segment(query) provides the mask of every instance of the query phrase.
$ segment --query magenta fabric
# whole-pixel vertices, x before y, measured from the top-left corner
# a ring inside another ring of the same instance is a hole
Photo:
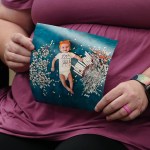
[[[33,14],[33,18],[35,23],[40,22],[44,22],[50,24],[60,25],[65,24],[87,23],[91,23],[107,25],[123,26],[141,28],[150,28],[150,10],[149,5],[150,7],[150,1],[148,0],[76,0],[72,1],[68,0],[52,0],[54,1],[48,0],[44,0],[44,3],[42,4],[38,0],[34,0],[33,11],[32,9]],[[43,4],[46,3],[49,8],[50,9],[43,9],[45,4]],[[47,16],[49,16],[49,19],[47,19]],[[37,12],[38,9],[38,14]]]
[[[0,132],[24,137],[35,138],[46,138],[52,140],[62,140],[75,135],[88,133],[104,135],[104,136],[121,141],[131,150],[145,150],[150,148],[150,144],[149,140],[150,134],[150,107],[139,117],[132,121],[127,122],[115,121],[110,122],[106,121],[104,116],[100,113],[83,111],[83,110],[65,108],[48,104],[44,104],[36,102],[32,94],[29,83],[29,77],[28,73],[18,73],[15,77],[11,89],[6,89],[0,90]],[[73,2],[69,0],[57,0],[53,1],[45,0],[44,2],[41,0],[34,0],[32,5],[31,1],[19,0],[11,1],[13,0],[3,0],[3,3],[8,7],[13,7],[13,3],[15,3],[14,9],[22,9],[30,8],[24,6],[29,3],[32,8],[32,16],[35,23],[39,22],[57,25],[72,29],[99,35],[118,40],[119,42],[112,59],[108,73],[105,88],[105,93],[106,93],[121,82],[128,80],[134,75],[143,71],[150,66],[149,57],[150,59],[150,30],[130,28],[119,27],[121,22],[118,22],[118,27],[106,25],[102,25],[101,19],[105,20],[113,19],[108,17],[113,12],[117,12],[116,7],[121,5],[121,1],[118,0],[116,4],[109,4],[110,1],[98,0],[77,0]],[[146,0],[141,1],[139,0],[128,1],[132,5],[127,6],[126,0],[122,0],[123,7],[126,3],[126,7],[131,7],[135,10],[141,4],[145,6],[143,10],[147,11],[147,5],[145,5]],[[128,13],[125,15],[123,10],[123,15],[122,19],[126,17],[126,21],[132,17]],[[141,26],[145,27],[143,23],[137,25],[137,27]],[[101,11],[100,6],[106,8]],[[132,6],[133,2],[138,5]],[[115,21],[117,25],[117,17]],[[109,20],[107,24],[110,24]],[[107,13],[104,14],[105,10]],[[113,16],[117,16],[117,14]]]
[[[32,5],[33,1],[34,0],[1,0],[2,3],[9,8],[20,10],[23,9],[30,9]]]
[[[41,5],[41,0],[5,0],[1,0],[7,7],[15,9],[29,9],[33,2],[34,1],[33,10],[33,14],[34,12],[33,18],[35,22],[42,22],[44,21],[45,23],[58,25],[62,24],[77,23],[95,23],[107,25],[124,26],[128,27],[145,28],[150,28],[150,11],[149,7],[150,5],[150,1],[148,0],[94,0],[77,0],[73,1],[67,0],[61,0],[63,1],[57,0],[52,1],[50,0],[45,0]],[[47,4],[47,6],[51,9],[43,9],[45,8],[45,4]],[[49,16],[49,19],[47,19],[47,16]],[[37,14],[37,10],[38,8],[38,12]],[[68,19],[63,19],[66,18]]]

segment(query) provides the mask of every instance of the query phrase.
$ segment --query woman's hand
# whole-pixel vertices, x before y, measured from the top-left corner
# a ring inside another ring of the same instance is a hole
[[[30,61],[31,51],[32,50],[34,49],[34,45],[32,43],[31,39],[19,33],[14,33],[16,34],[13,34],[10,41],[5,45],[4,56],[4,60],[8,67],[16,72],[23,72],[28,70],[29,68]]]
[[[105,95],[98,103],[95,108],[96,113],[97,112],[101,111],[106,115],[106,119],[109,120],[121,120],[125,121],[132,120],[139,116],[146,108],[148,105],[148,100],[144,90],[144,88],[138,81],[132,80],[131,80],[121,83]]]

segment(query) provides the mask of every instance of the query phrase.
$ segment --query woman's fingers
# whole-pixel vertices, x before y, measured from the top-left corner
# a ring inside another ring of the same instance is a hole
[[[111,114],[106,116],[106,119],[110,121],[113,120],[119,120],[125,118],[125,117],[130,115],[133,111],[138,110],[139,110],[138,106],[136,104],[132,103],[127,103],[129,104],[126,104],[119,109],[115,112]]]
[[[7,49],[8,51],[6,52],[9,52],[17,54],[28,57],[32,56],[31,55],[31,51],[30,51],[23,47],[11,41],[7,44]]]
[[[19,33],[16,33],[12,35],[11,40],[7,43],[5,48],[4,57],[5,61],[9,68],[10,68],[16,72],[23,72],[27,70],[28,69],[29,69],[30,58],[31,54],[31,50],[35,49],[34,48],[34,45],[32,44],[32,40],[29,38]]]
[[[133,120],[134,119],[140,115],[141,113],[142,112],[138,109],[137,109],[133,111],[129,114],[129,115],[119,120],[126,121]]]
[[[12,38],[11,38],[14,43],[17,43],[21,45],[27,49],[29,50],[33,50],[34,49],[34,45],[32,43],[31,39],[22,35],[23,34],[17,33],[13,35]]]
[[[120,96],[113,101],[108,104],[103,110],[103,112],[106,116],[107,115],[111,114],[115,112],[121,108],[126,104],[127,104],[127,100],[125,95],[122,95]]]
[[[131,120],[135,118],[141,114],[146,108],[148,104],[148,102],[143,86],[136,81],[132,80],[129,80],[118,85],[118,86],[113,89],[102,98],[95,108],[96,111],[102,111],[106,117],[107,120],[122,120],[126,121],[127,120]]]
[[[7,61],[10,61],[18,63],[29,63],[30,61],[30,57],[25,56],[14,53],[10,52],[6,52],[9,54],[6,56]]]
[[[10,68],[11,68],[16,72],[23,72],[28,70],[29,68],[29,64],[21,63],[14,62],[10,61],[7,62],[7,63]]]
[[[95,111],[98,112],[103,110],[104,108],[105,107],[110,103],[116,99],[120,96],[122,95],[122,89],[117,87],[116,87],[109,92],[99,101],[95,107]]]

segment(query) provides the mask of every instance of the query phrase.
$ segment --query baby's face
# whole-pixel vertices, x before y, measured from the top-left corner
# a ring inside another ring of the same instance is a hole
[[[71,51],[70,50],[70,45],[68,44],[61,44],[60,49],[61,52],[64,53]]]

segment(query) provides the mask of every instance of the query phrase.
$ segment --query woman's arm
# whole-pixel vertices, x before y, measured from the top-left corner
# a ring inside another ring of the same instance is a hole
[[[27,37],[32,33],[34,26],[31,18],[31,14],[30,11],[32,10],[15,10],[7,8],[1,4],[0,5],[0,44],[0,57],[3,62],[9,66],[7,67],[9,67],[15,71],[21,71],[19,72],[26,71],[29,65],[29,62],[30,52],[34,47],[31,41],[32,40]]]

